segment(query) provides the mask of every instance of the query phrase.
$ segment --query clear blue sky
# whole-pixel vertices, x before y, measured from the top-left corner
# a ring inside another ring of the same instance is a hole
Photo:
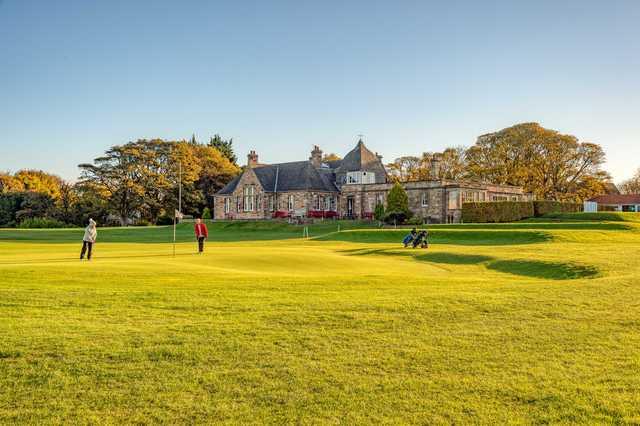
[[[306,159],[313,143],[344,156],[362,132],[368,145],[390,161],[397,156],[439,150],[452,145],[472,145],[478,135],[530,120],[602,145],[608,156],[607,168],[618,181],[629,177],[640,165],[640,1],[502,1],[498,2],[290,1],[58,1],[0,0],[0,170],[40,168],[75,180],[78,163],[90,161],[110,146],[141,138],[197,138],[202,141],[215,133],[232,138],[243,163],[248,149],[255,149],[265,163]]]

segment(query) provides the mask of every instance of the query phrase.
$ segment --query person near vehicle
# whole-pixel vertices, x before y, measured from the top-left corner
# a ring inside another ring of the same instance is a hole
[[[204,249],[204,242],[207,237],[208,239],[208,230],[206,224],[202,222],[201,218],[197,218],[194,227],[195,235],[197,239],[198,243],[198,253],[202,253]]]
[[[97,233],[96,222],[90,218],[88,226],[85,229],[80,257],[81,260],[84,259],[85,254],[87,254],[87,260],[91,260],[92,254],[92,247],[95,242],[97,237]]]

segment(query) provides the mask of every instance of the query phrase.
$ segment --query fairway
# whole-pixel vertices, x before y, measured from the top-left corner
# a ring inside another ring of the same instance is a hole
[[[403,249],[399,242],[407,230],[381,230],[359,223],[326,223],[310,226],[311,239],[302,239],[302,227],[269,223],[211,223],[205,254],[197,255],[191,225],[181,225],[174,257],[170,227],[100,229],[92,262],[78,261],[83,230],[0,230],[0,423],[56,424],[203,423],[252,424],[439,424],[640,423],[640,223],[631,214],[604,221],[556,219],[492,225],[432,225],[429,249]]]

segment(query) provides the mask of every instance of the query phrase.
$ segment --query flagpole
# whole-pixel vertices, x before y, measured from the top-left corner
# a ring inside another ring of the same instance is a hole
[[[176,228],[178,216],[181,216],[181,178],[182,172],[181,161],[179,161],[179,191],[178,210],[174,211],[173,226],[173,257],[175,257],[176,251]]]

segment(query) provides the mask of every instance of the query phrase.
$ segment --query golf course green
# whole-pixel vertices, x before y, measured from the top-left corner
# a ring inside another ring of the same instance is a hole
[[[505,224],[431,225],[429,249],[403,249],[400,242],[407,229],[379,229],[367,223],[329,221],[309,226],[310,238],[302,238],[302,227],[278,222],[211,223],[205,253],[198,256],[190,224],[179,225],[174,257],[171,227],[99,228],[93,261],[79,261],[83,229],[0,230],[0,424],[206,424],[479,424],[623,424],[640,422],[640,219],[632,214],[573,215]]]

